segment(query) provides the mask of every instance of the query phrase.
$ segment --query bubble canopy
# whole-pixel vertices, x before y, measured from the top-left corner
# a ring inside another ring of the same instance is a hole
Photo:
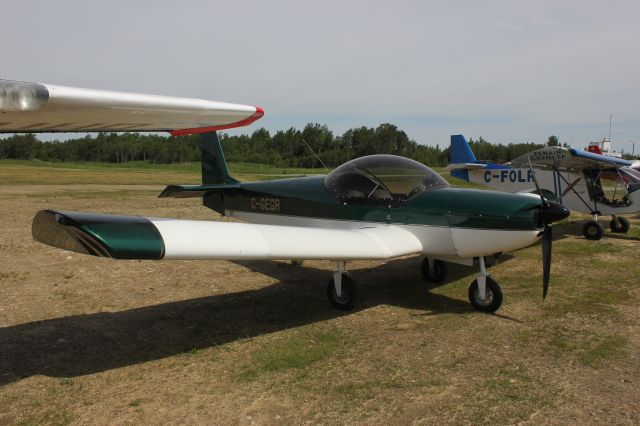
[[[349,204],[394,205],[394,206],[402,204],[415,195],[421,192],[438,187],[449,187],[447,181],[430,168],[416,161],[404,157],[380,154],[362,157],[350,161],[340,166],[326,176],[324,183],[325,187],[338,201]]]

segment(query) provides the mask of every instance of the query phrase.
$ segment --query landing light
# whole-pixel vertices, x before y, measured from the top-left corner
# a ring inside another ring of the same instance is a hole
[[[40,84],[6,80],[0,80],[0,112],[22,112],[37,111],[45,105],[49,98],[49,93],[46,87]]]

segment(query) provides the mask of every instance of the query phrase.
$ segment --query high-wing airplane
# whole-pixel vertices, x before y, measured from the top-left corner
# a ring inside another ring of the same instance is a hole
[[[602,215],[611,215],[610,228],[612,232],[625,233],[630,229],[630,221],[620,214],[640,212],[640,172],[632,167],[633,163],[624,159],[597,154],[572,148],[556,147],[547,147],[534,151],[512,160],[509,165],[477,160],[463,135],[452,135],[450,149],[451,162],[447,167],[453,176],[497,190],[509,192],[537,192],[534,179],[538,180],[544,197],[562,204],[569,209],[592,215],[592,219],[583,225],[583,234],[587,239],[598,240],[604,235],[604,227],[597,219]],[[534,175],[532,167],[537,169]]]
[[[547,293],[551,255],[551,223],[567,216],[570,212],[559,204],[518,194],[453,188],[437,173],[420,163],[403,157],[388,155],[371,155],[347,162],[327,175],[244,183],[230,177],[216,130],[250,124],[264,114],[259,107],[186,99],[62,87],[42,84],[0,80],[0,132],[97,131],[167,131],[174,135],[202,133],[202,185],[169,185],[159,197],[201,197],[204,205],[219,213],[249,223],[185,220],[48,210],[39,211],[33,220],[32,233],[36,240],[49,245],[81,253],[118,259],[321,259],[335,262],[335,270],[326,290],[333,307],[348,310],[354,305],[357,289],[346,268],[346,261],[361,259],[385,259],[414,254],[423,256],[422,271],[428,280],[442,281],[446,273],[446,261],[479,266],[480,274],[469,286],[469,300],[479,311],[494,312],[502,303],[502,290],[486,271],[484,257],[521,248],[543,239],[543,296]]]

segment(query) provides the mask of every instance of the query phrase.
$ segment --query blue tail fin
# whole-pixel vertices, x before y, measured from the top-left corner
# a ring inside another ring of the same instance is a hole
[[[457,164],[464,163],[468,163],[477,162],[476,158],[471,149],[467,141],[463,135],[451,135],[450,154],[450,163]]]

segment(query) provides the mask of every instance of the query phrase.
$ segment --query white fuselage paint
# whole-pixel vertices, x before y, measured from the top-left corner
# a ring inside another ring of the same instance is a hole
[[[578,179],[580,180],[572,187],[575,191],[570,190],[560,198],[555,200],[571,210],[589,214],[594,210],[598,210],[604,215],[611,215],[638,212],[640,203],[640,191],[635,191],[628,195],[632,205],[623,207],[614,207],[601,203],[594,203],[590,198],[584,175],[566,172],[555,172],[551,170],[536,170],[535,175],[542,190],[546,190],[559,195],[566,191],[568,186]],[[468,170],[469,181],[496,190],[506,192],[519,192],[536,190],[531,171],[527,168],[520,169],[488,169]],[[587,205],[581,199],[585,200]]]
[[[206,221],[148,218],[161,234],[165,248],[164,259],[171,259],[323,259],[332,260],[361,259],[383,259],[420,253],[422,249],[420,242],[412,233],[395,226],[362,227],[357,229],[324,229],[313,227],[287,226],[276,226],[260,224],[246,224],[234,222]]]
[[[454,228],[443,226],[396,224],[385,225],[380,223],[312,218],[238,211],[226,211],[226,215],[251,223],[283,226],[308,227],[327,230],[334,229],[360,229],[370,227],[376,227],[393,226],[407,231],[415,236],[422,246],[421,254],[436,258],[440,256],[444,258],[468,258],[512,251],[535,243],[539,238],[539,230],[505,230],[462,228]]]

